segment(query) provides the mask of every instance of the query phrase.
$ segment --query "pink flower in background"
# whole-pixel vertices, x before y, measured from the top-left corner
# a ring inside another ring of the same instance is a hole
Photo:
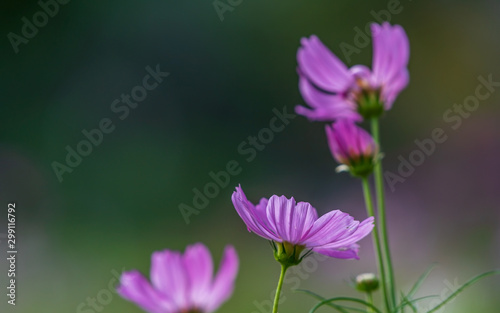
[[[153,253],[151,268],[151,284],[139,271],[132,271],[123,273],[120,280],[120,285],[117,289],[118,293],[124,298],[135,303],[144,310],[151,313],[209,313],[214,311],[232,295],[239,264],[235,249],[231,246],[227,246],[217,274],[213,278],[213,266],[211,254],[203,244],[198,243],[187,247],[183,256],[180,252],[166,250]]]
[[[343,119],[338,121],[331,125],[327,125],[326,130],[329,147],[334,158],[340,163],[348,166],[351,172],[352,173],[357,176],[365,176],[371,173],[378,154],[378,147],[370,134],[350,120]]]
[[[349,69],[314,35],[309,38],[302,38],[300,47],[297,54],[299,81],[299,88],[305,101],[312,109],[301,106],[296,106],[296,112],[307,117],[312,120],[327,121],[333,121],[340,118],[346,118],[359,121],[363,118],[369,118],[381,115],[385,110],[389,110],[400,91],[405,88],[409,80],[407,67],[409,56],[409,44],[408,39],[402,27],[398,25],[392,26],[386,22],[381,25],[375,24],[371,25],[373,41],[373,66],[372,70],[362,65],[355,65]]]
[[[294,198],[288,199],[283,196],[279,197],[274,195],[269,199],[262,198],[257,205],[252,204],[246,197],[240,185],[233,194],[232,201],[236,210],[246,225],[249,231],[274,242],[280,253],[284,253],[295,261],[300,262],[300,252],[307,249],[332,257],[346,259],[358,259],[358,246],[356,242],[368,235],[373,228],[373,216],[361,222],[357,221],[351,216],[338,210],[332,211],[318,218],[316,210],[309,203],[303,202],[296,203]]]

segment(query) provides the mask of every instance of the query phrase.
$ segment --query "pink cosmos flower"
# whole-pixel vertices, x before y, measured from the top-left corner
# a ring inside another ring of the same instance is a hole
[[[356,176],[365,176],[371,173],[378,154],[378,147],[370,134],[360,127],[356,126],[354,122],[350,120],[343,119],[338,121],[331,125],[325,126],[329,146],[333,157],[340,163],[348,166],[352,174]]]
[[[275,195],[268,199],[262,198],[257,205],[252,204],[246,197],[240,185],[232,195],[233,205],[247,227],[248,231],[252,232],[275,243],[278,251],[274,254],[279,262],[285,261],[292,265],[300,263],[300,252],[306,249],[332,257],[346,259],[358,259],[358,252],[359,246],[355,243],[368,235],[373,228],[373,216],[361,222],[355,220],[349,214],[336,210],[330,212],[318,218],[316,210],[309,203],[303,202],[296,203],[294,198],[288,199],[284,196],[279,197]],[[286,260],[280,258],[286,256]],[[276,253],[284,255],[276,255]]]
[[[180,252],[166,250],[153,253],[151,268],[151,283],[141,274],[137,270],[123,273],[120,280],[120,285],[117,289],[118,293],[124,298],[135,303],[144,310],[151,313],[209,313],[214,311],[232,295],[234,283],[238,270],[239,263],[235,249],[231,246],[226,247],[217,275],[213,278],[213,266],[211,254],[203,244],[199,243],[187,247],[183,256]]]
[[[409,44],[408,39],[402,27],[398,25],[392,26],[386,22],[381,25],[375,24],[371,25],[373,41],[373,66],[372,70],[362,65],[355,65],[349,69],[314,35],[309,38],[302,38],[300,47],[297,54],[299,81],[299,88],[304,99],[311,109],[301,106],[296,106],[296,112],[307,117],[312,120],[327,121],[333,121],[339,118],[346,118],[359,121],[363,118],[369,118],[381,115],[385,110],[389,110],[400,91],[405,88],[409,80],[407,67],[409,56]]]

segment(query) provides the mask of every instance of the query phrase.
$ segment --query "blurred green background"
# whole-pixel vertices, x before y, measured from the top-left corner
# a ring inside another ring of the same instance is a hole
[[[17,202],[17,306],[7,305],[7,296],[1,296],[0,312],[141,312],[139,308],[111,293],[115,273],[136,268],[148,274],[151,252],[167,248],[181,250],[187,245],[201,240],[209,246],[217,263],[226,244],[234,244],[240,256],[240,271],[234,295],[218,312],[266,312],[280,271],[267,242],[248,232],[233,208],[229,197],[239,182],[252,202],[277,193],[312,203],[321,214],[338,208],[360,219],[365,218],[360,183],[346,174],[335,174],[335,164],[327,147],[323,124],[296,117],[249,163],[237,147],[269,125],[274,109],[291,111],[303,101],[298,91],[295,56],[301,37],[315,34],[345,62],[340,43],[354,44],[357,27],[362,29],[393,1],[242,1],[220,18],[211,1],[121,1],[87,2],[74,0],[59,6],[59,11],[15,52],[8,34],[22,35],[23,16],[30,20],[42,7],[35,1],[2,1],[0,12],[3,38],[1,42],[0,159],[0,233],[6,233],[7,202]],[[396,6],[398,13],[383,16],[404,27],[411,41],[410,82],[381,123],[386,170],[398,175],[399,157],[407,158],[417,147],[413,141],[429,138],[434,128],[442,128],[449,137],[404,181],[387,190],[390,231],[399,287],[405,291],[432,262],[440,264],[419,294],[449,294],[449,289],[474,275],[500,266],[500,161],[499,91],[493,91],[454,131],[442,115],[475,93],[479,75],[500,82],[499,1],[404,1]],[[307,312],[316,302],[305,295],[292,293],[291,288],[311,289],[325,296],[358,295],[348,284],[352,276],[375,270],[371,240],[362,240],[361,261],[330,260],[311,262],[302,274],[292,274],[284,287],[286,298],[280,308],[280,312]],[[74,149],[83,138],[82,131],[97,128],[102,118],[110,118],[116,128],[60,182],[50,164],[65,161],[67,145]],[[178,208],[181,203],[192,206],[193,188],[203,189],[212,179],[208,173],[222,171],[230,160],[238,161],[242,169],[187,225]],[[472,288],[446,308],[446,312],[498,312],[500,278],[491,278]],[[141,84],[147,68],[158,65],[162,71],[171,73],[122,121],[111,109],[112,102]],[[350,56],[349,66],[360,63],[371,65],[371,43]],[[0,283],[4,292],[7,282],[7,264],[3,252],[0,261]],[[86,304],[88,297],[102,299],[96,310]],[[0,238],[0,250],[7,251],[5,240]]]

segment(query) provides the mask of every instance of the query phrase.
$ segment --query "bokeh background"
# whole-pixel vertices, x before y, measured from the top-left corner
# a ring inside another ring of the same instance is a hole
[[[20,35],[24,21],[42,9],[36,1],[2,1],[0,12],[2,29],[0,74],[0,233],[6,233],[7,202],[17,202],[17,306],[7,305],[7,295],[1,295],[0,312],[142,312],[110,291],[119,272],[136,268],[148,274],[151,252],[165,248],[181,250],[188,244],[201,241],[208,245],[219,262],[225,244],[234,244],[242,262],[234,296],[218,312],[266,312],[280,271],[267,242],[247,231],[231,204],[230,195],[240,182],[251,201],[281,193],[312,204],[322,213],[339,208],[362,220],[365,216],[359,180],[335,172],[336,165],[327,148],[323,124],[297,117],[248,163],[237,147],[269,125],[274,109],[291,111],[303,101],[298,91],[295,56],[301,37],[316,34],[345,62],[340,43],[354,44],[356,30],[376,20],[373,13],[388,9],[389,1],[242,1],[219,18],[212,1],[127,1],[86,2],[73,0],[64,5],[16,54],[7,36],[12,32]],[[381,123],[386,170],[398,174],[399,157],[407,158],[417,147],[413,141],[429,138],[433,129],[442,128],[449,137],[404,181],[387,190],[390,231],[399,289],[406,290],[431,263],[439,264],[419,294],[445,294],[474,275],[500,266],[500,162],[499,91],[495,90],[455,131],[442,115],[476,91],[479,75],[500,81],[499,1],[404,1],[396,5],[398,13],[382,17],[405,27],[411,43],[410,84]],[[329,260],[311,262],[302,274],[292,274],[284,287],[286,299],[280,307],[280,312],[306,312],[316,303],[309,296],[292,293],[291,288],[311,289],[325,296],[358,295],[349,285],[352,276],[375,270],[371,239],[362,240],[361,261]],[[96,128],[102,118],[110,118],[116,128],[70,173],[65,173],[60,183],[50,164],[65,161],[67,144],[74,148],[84,138],[81,131]],[[230,159],[238,161],[242,169],[187,225],[178,208],[181,203],[192,205],[193,188],[202,189],[211,180],[209,172],[223,170]],[[445,308],[447,312],[498,312],[500,278],[490,278],[466,291],[460,298]],[[155,67],[171,74],[122,120],[109,109],[113,101],[143,82],[147,66]],[[350,56],[350,64],[371,64],[371,43]],[[7,290],[7,264],[2,251],[0,261],[0,288]],[[97,309],[87,305],[88,298],[97,298]],[[0,238],[0,250],[7,251],[5,239]]]

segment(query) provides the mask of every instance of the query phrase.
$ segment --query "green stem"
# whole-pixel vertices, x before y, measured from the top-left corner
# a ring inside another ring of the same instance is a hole
[[[366,295],[367,302],[373,306],[374,305],[373,296],[371,292],[367,292]],[[367,312],[372,313],[376,312],[370,307],[368,307],[367,310]]]
[[[375,186],[377,197],[378,221],[380,224],[382,243],[383,252],[386,266],[387,266],[387,273],[388,287],[392,303],[395,308],[396,301],[395,292],[395,285],[392,262],[387,231],[385,207],[384,190],[383,177],[382,164],[381,160],[378,160],[375,165],[374,172],[375,182]],[[377,144],[380,150],[379,122],[378,118],[373,118],[371,121],[372,135],[376,144]]]
[[[383,258],[380,240],[379,238],[378,227],[375,225],[372,232],[372,237],[374,244],[376,254],[377,258],[377,265],[380,276],[382,291],[385,304],[387,311],[391,313],[391,302],[389,298],[387,279]],[[365,176],[362,180],[363,192],[368,216],[374,216],[374,211],[372,197],[368,180]]]
[[[273,308],[273,313],[277,313],[278,311],[279,300],[281,292],[284,279],[288,266],[282,265],[281,266],[281,271],[279,280],[276,291]]]

